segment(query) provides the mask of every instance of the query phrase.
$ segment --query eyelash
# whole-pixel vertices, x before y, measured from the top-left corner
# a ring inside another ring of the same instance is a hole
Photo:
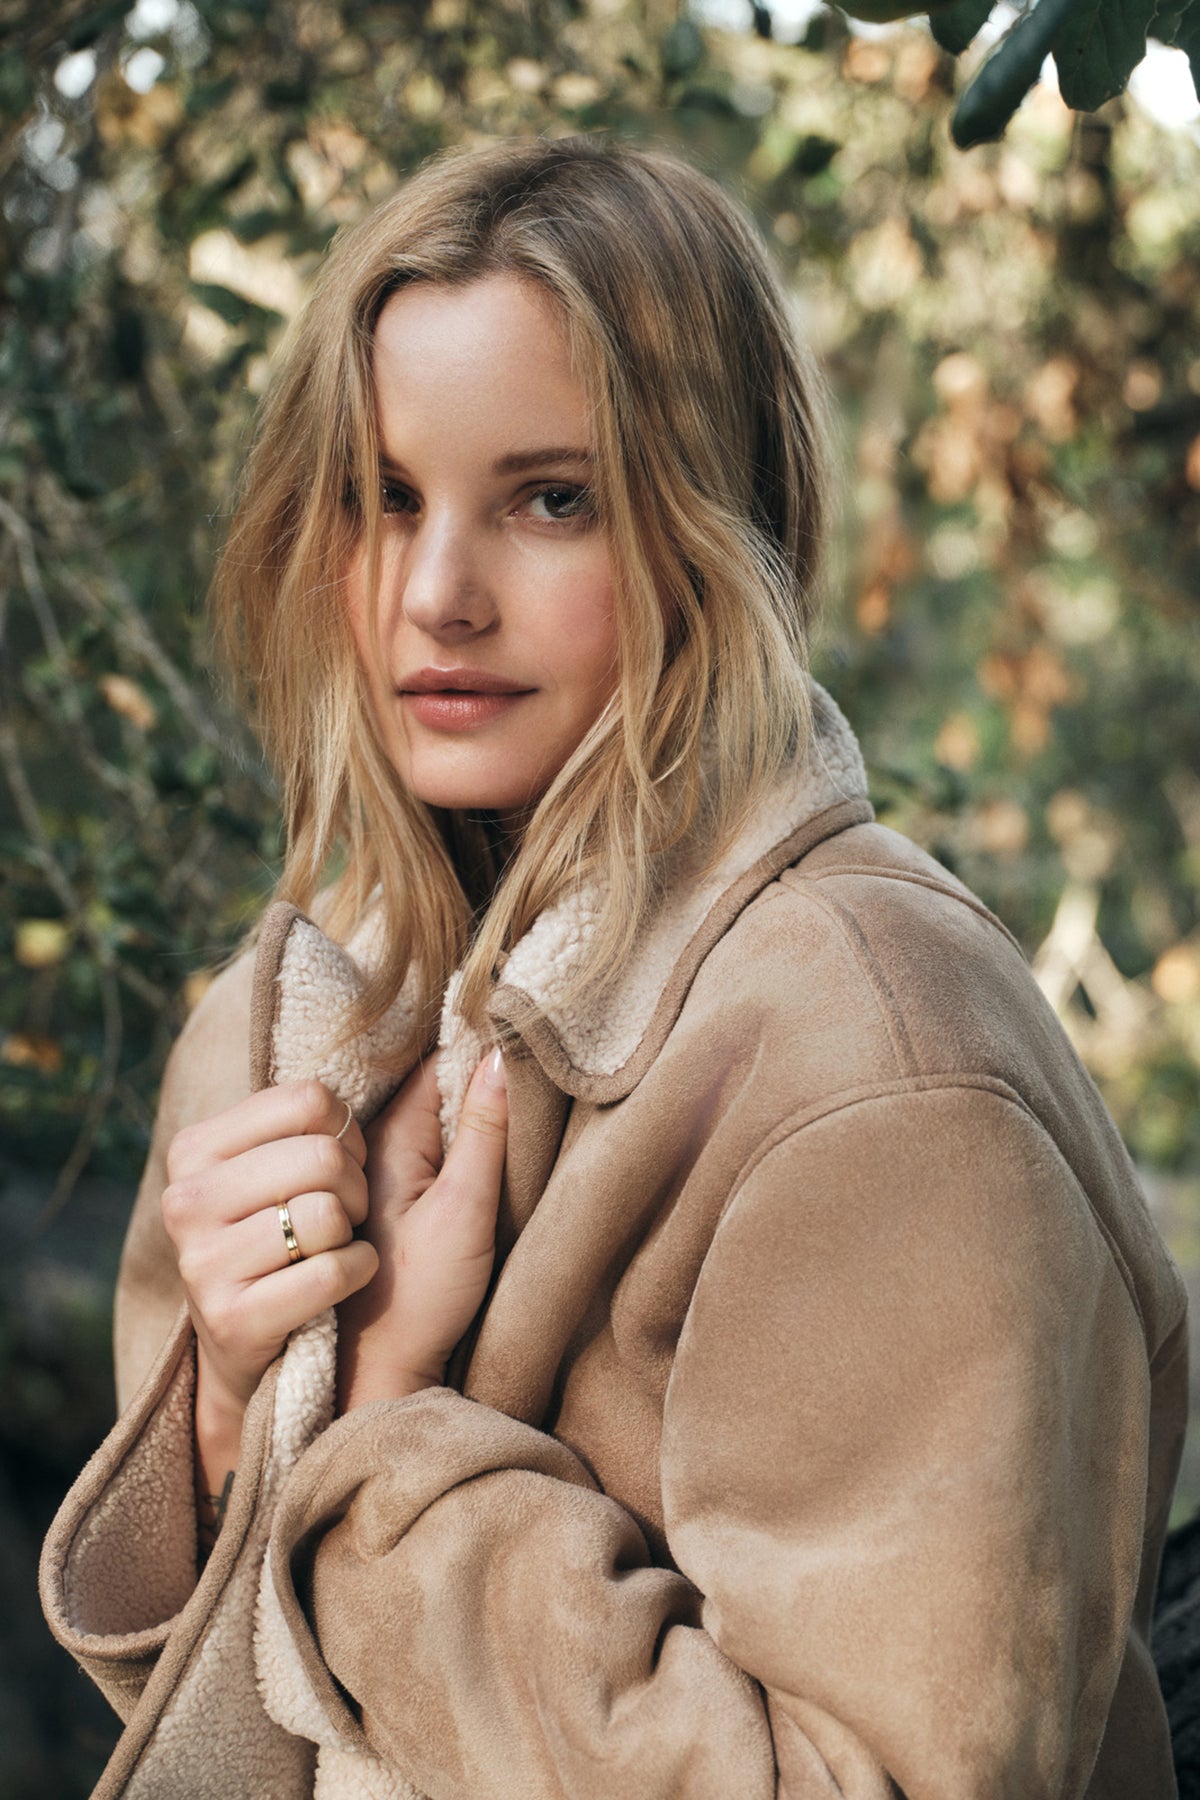
[[[525,504],[552,495],[565,497],[568,510],[542,521],[567,523],[593,518],[594,504],[590,488],[567,483],[556,482],[543,484],[525,497]],[[382,509],[385,514],[396,515],[406,512],[405,503],[413,498],[407,488],[381,480],[380,491]]]

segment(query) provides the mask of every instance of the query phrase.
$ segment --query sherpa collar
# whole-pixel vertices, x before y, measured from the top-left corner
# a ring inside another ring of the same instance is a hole
[[[558,1088],[576,1097],[607,1103],[630,1092],[660,1050],[703,958],[748,902],[785,867],[826,836],[872,817],[861,755],[851,727],[826,691],[812,683],[814,729],[809,753],[709,872],[690,865],[685,845],[662,884],[663,897],[644,925],[632,954],[604,986],[573,1005],[568,994],[598,914],[600,895],[594,887],[575,888],[539,917],[509,955],[487,1010],[494,1021],[515,1030]],[[379,946],[380,919],[373,913],[346,946],[337,945],[298,910],[279,902],[268,910],[260,936],[252,1014],[252,1073],[256,1087],[316,1075],[346,1099],[362,1121],[379,1109],[396,1080],[380,1068],[408,1043],[417,1054],[415,1008],[408,984],[371,1031],[339,1041]],[[452,1138],[470,1074],[486,1045],[457,1012],[458,974],[446,990],[440,1037],[443,1135]]]

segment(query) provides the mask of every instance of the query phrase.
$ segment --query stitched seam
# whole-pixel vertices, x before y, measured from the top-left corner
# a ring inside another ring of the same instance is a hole
[[[503,1005],[490,1016],[512,1026],[517,1033],[543,1046],[531,1050],[551,1078],[577,1098],[576,1090],[567,1084],[577,1077],[588,1084],[629,1084],[619,1093],[605,1092],[601,1103],[624,1097],[641,1078],[660,1051],[701,969],[739,920],[793,863],[776,864],[776,854],[783,846],[800,861],[819,845],[872,817],[866,795],[841,799],[819,809],[730,883],[705,913],[685,947],[679,952],[643,1028],[639,1042],[617,1069],[601,1070],[578,1062],[561,1035],[561,1025],[523,985],[500,983],[491,997],[503,996]],[[713,916],[729,906],[730,897],[745,890],[749,898],[737,900],[721,927],[712,934]],[[865,807],[866,815],[829,826],[829,818]],[[669,993],[671,1012],[669,1021],[664,1018]],[[764,863],[774,870],[758,877]],[[583,1097],[601,1098],[590,1091]],[[792,848],[799,841],[807,847]],[[705,946],[697,952],[698,940]]]
[[[814,884],[847,876],[863,877],[875,880],[896,880],[923,887],[956,902],[970,910],[993,927],[1018,950],[1022,960],[1026,960],[1024,950],[1010,929],[974,895],[962,892],[930,876],[893,868],[881,868],[871,865],[842,865],[836,868],[803,873],[803,860],[783,873],[793,875],[795,880]]]
[[[891,1045],[898,1072],[901,1076],[920,1073],[902,1014],[862,931],[854,917],[841,902],[813,894],[804,896],[837,926],[870,988]]]
[[[937,1077],[900,1084],[895,1088],[835,1097],[823,1110],[795,1125],[790,1119],[781,1122],[745,1165],[721,1211],[705,1261],[711,1255],[723,1221],[745,1184],[771,1154],[810,1128],[840,1112],[883,1099],[899,1098],[908,1093],[950,1094],[962,1091],[980,1091],[991,1094],[1023,1113],[1050,1147],[1057,1161],[1063,1166],[1082,1199],[1127,1292],[1150,1357],[1146,1323],[1129,1267],[1120,1249],[1085,1188],[1048,1129],[1024,1099],[999,1078],[978,1075],[947,1082]]]

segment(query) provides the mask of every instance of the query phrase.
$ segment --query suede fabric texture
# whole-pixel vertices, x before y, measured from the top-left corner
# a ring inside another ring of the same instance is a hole
[[[326,1046],[370,955],[371,929],[343,950],[290,908],[271,910],[258,949],[215,982],[174,1051],[122,1266],[115,1335],[122,1417],[63,1505],[43,1552],[43,1598],[51,1625],[128,1721],[98,1794],[510,1800],[819,1800],[1165,1800],[1176,1792],[1164,1711],[1148,1649],[1149,1619],[1186,1414],[1186,1301],[1115,1128],[1008,933],[960,882],[873,818],[849,727],[818,689],[815,753],[714,872],[681,861],[628,966],[585,1011],[572,1010],[567,982],[596,900],[583,892],[539,920],[502,969],[489,1010],[509,1031],[510,1139],[492,1286],[439,1387],[330,1421],[336,1324],[328,1313],[295,1334],[250,1406],[230,1515],[203,1576],[195,1582],[189,1421],[194,1344],[158,1208],[170,1135],[268,1080],[319,1072],[367,1118],[387,1094],[378,1056],[412,1027],[403,994],[374,1041]],[[455,1015],[452,983],[443,1018],[443,1129],[449,1140],[479,1042]]]

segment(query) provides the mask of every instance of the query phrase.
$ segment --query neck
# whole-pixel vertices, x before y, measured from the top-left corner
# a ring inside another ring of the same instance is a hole
[[[523,815],[440,810],[435,815],[442,838],[476,920],[485,912],[509,864],[518,852],[529,813]]]

